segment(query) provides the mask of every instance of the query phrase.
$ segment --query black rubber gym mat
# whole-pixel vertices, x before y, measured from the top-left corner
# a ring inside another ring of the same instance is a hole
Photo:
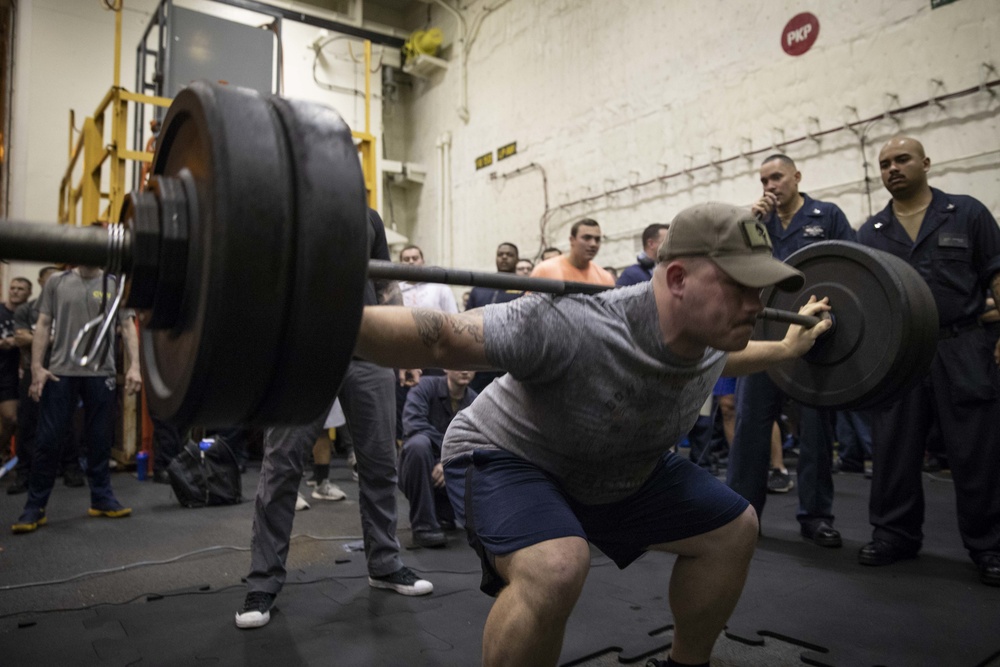
[[[245,592],[238,579],[247,571],[247,552],[214,551],[166,564],[89,577],[69,583],[0,592],[0,653],[4,665],[204,665],[473,665],[480,661],[482,627],[493,601],[478,591],[479,563],[460,534],[453,534],[449,548],[405,550],[403,560],[436,584],[433,596],[410,598],[368,587],[362,553],[345,551],[343,542],[297,538],[292,545],[289,580],[268,627],[242,632],[232,624]],[[844,549],[822,549],[800,538],[795,519],[796,493],[769,496],[760,541],[743,596],[714,652],[713,665],[1000,665],[1000,589],[983,586],[961,546],[955,523],[953,489],[949,480],[925,478],[927,501],[926,543],[921,558],[884,568],[865,568],[856,563],[856,550],[869,539],[866,506],[869,483],[858,474],[835,477],[837,526],[844,534]],[[79,516],[87,495],[58,487],[52,524],[29,536],[0,535],[0,586],[53,579],[130,562],[159,559],[211,545],[248,545],[252,503],[231,508],[175,509],[161,487],[115,475],[115,486],[137,511],[131,519],[104,522]],[[561,662],[565,665],[609,665],[628,660],[641,665],[647,655],[664,657],[673,635],[666,600],[672,556],[651,553],[623,572],[595,551],[592,571],[568,627]],[[297,514],[295,533],[349,536],[358,529],[356,489],[339,469],[337,479],[350,498],[340,503],[313,501],[313,509]],[[162,599],[142,597],[128,604],[94,606],[84,611],[36,612],[109,601],[120,603],[145,593],[163,593]],[[5,518],[15,517],[21,497],[0,496],[0,510]],[[410,537],[401,519],[400,539],[405,545]],[[243,478],[247,488],[253,489],[254,473]]]

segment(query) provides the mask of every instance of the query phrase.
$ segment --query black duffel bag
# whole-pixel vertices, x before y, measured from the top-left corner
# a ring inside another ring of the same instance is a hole
[[[211,505],[228,505],[242,502],[241,489],[241,476],[237,459],[228,443],[222,437],[213,440],[202,441],[206,446],[203,450],[197,442],[189,441],[168,466],[167,471],[173,491],[181,505],[185,507],[201,507]]]

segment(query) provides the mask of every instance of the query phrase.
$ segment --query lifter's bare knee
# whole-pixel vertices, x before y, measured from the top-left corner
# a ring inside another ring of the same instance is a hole
[[[590,553],[588,543],[580,538],[570,537],[546,541],[497,559],[497,569],[507,582],[535,608],[564,609],[573,605],[580,593],[590,567]]]
[[[744,512],[726,527],[730,529],[723,534],[723,539],[731,542],[731,547],[741,553],[751,554],[755,548],[759,532],[759,525],[756,513],[752,506],[748,506]]]

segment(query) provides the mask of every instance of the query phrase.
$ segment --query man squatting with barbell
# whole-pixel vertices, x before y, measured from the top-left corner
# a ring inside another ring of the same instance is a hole
[[[590,563],[589,541],[623,568],[650,549],[677,554],[668,592],[675,623],[669,665],[708,665],[713,646],[740,596],[758,535],[757,517],[746,500],[694,464],[663,449],[662,442],[676,442],[689,431],[719,376],[751,373],[805,353],[830,325],[826,320],[807,330],[791,325],[782,341],[749,341],[761,306],[760,288],[800,289],[803,274],[772,257],[769,236],[749,210],[712,202],[692,207],[676,216],[668,239],[660,249],[652,281],[587,297],[531,294],[515,301],[451,315],[429,310],[382,306],[365,308],[356,354],[380,364],[400,368],[506,369],[509,373],[488,387],[471,407],[457,415],[446,434],[442,454],[452,503],[464,503],[468,539],[482,560],[482,591],[497,597],[483,630],[484,665],[554,665],[558,661],[567,620],[582,590]],[[800,312],[816,316],[831,307],[813,296]]]

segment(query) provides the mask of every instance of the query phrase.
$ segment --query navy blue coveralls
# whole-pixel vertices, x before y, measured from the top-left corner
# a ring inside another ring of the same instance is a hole
[[[616,283],[617,287],[628,286],[644,282],[648,282],[652,280],[652,274],[656,264],[655,259],[648,258],[644,252],[637,255],[637,262],[623,270]]]
[[[737,412],[734,440],[730,453],[726,484],[747,499],[760,517],[766,500],[772,429],[775,421],[779,419],[785,395],[764,371],[737,379],[736,395]],[[798,519],[803,525],[812,528],[822,520],[832,522],[833,483],[832,478],[832,457],[833,437],[830,412],[802,406],[799,428],[800,452],[797,471],[799,500]],[[783,261],[794,252],[816,242],[832,240],[855,241],[855,233],[842,211],[834,204],[815,200],[801,192],[804,202],[785,230],[775,210],[765,221],[773,246],[773,257]]]
[[[893,213],[891,202],[858,231],[859,242],[902,258],[915,268],[929,285],[939,312],[940,336],[929,376],[884,409],[872,411],[873,477],[869,509],[874,538],[884,540],[901,549],[915,551],[921,547],[924,507],[921,473],[926,439],[936,418],[954,478],[960,535],[972,558],[1000,552],[1000,373],[993,358],[993,340],[979,322],[991,278],[1000,270],[1000,230],[990,212],[976,199],[932,189],[933,197],[914,243]]]
[[[445,376],[430,377],[424,376],[409,392],[403,412],[403,443],[398,462],[399,486],[409,502],[411,528],[415,531],[435,531],[441,529],[440,520],[454,521],[454,512],[444,489],[435,489],[432,482],[431,471],[441,458],[441,447],[446,430],[456,414],[471,405],[478,393],[468,387],[462,400],[454,409]]]

